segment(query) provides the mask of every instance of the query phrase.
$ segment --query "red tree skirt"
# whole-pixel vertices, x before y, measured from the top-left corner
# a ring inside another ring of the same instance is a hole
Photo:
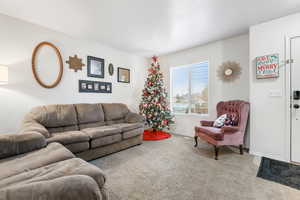
[[[161,140],[166,139],[171,137],[171,134],[161,131],[157,130],[158,131],[145,130],[143,136],[143,140]]]

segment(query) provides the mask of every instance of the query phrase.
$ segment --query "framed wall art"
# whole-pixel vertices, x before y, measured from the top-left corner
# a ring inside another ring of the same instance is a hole
[[[112,76],[114,72],[114,67],[112,63],[110,63],[108,67],[109,75]]]
[[[82,93],[112,93],[112,83],[106,82],[93,81],[85,80],[79,80],[79,92]]]
[[[126,83],[130,83],[130,69],[122,68],[119,67],[118,70],[118,82]]]
[[[279,77],[279,54],[270,54],[272,55],[268,55],[259,57],[256,58],[256,78],[258,79],[275,78]]]
[[[87,76],[90,77],[100,78],[104,78],[104,67],[105,63],[104,59],[90,56],[88,56],[87,59]]]

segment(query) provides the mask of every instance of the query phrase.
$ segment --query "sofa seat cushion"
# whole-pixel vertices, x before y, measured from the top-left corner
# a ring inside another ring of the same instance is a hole
[[[111,126],[102,126],[100,127],[90,128],[82,129],[81,131],[85,133],[92,139],[103,137],[111,135],[113,135],[121,133],[121,129],[117,127]]]
[[[28,153],[15,156],[0,160],[0,180],[5,178],[8,177],[16,175],[21,173],[39,168],[50,164],[76,157],[75,156],[75,155],[70,152],[70,151],[60,144],[58,143],[51,143],[44,148]]]
[[[129,131],[132,130],[139,128],[142,128],[143,127],[143,123],[122,123],[118,124],[115,124],[112,126],[120,128],[122,131],[123,132]]]
[[[123,133],[123,139],[127,139],[130,138],[143,134],[144,130],[144,128],[140,128],[136,129],[129,131]]]
[[[82,200],[86,199],[91,200],[107,200],[105,190],[99,188],[97,183],[91,177],[83,175],[74,175],[70,176],[65,176],[56,178],[51,180],[47,180],[36,182],[27,183],[26,185],[19,185],[15,187],[12,185],[4,189],[0,189],[0,200],[7,200]]]
[[[13,176],[8,177],[0,180],[0,188],[2,189],[10,187],[16,187],[29,184],[35,182],[41,182],[48,181],[63,177],[67,177],[77,175],[82,175],[87,176],[93,178],[96,183],[98,184],[99,188],[103,188],[106,178],[102,170],[95,166],[81,159],[77,158],[72,158],[74,159],[70,159],[48,165],[32,170]]]
[[[89,150],[90,146],[90,143],[88,142],[80,142],[78,143],[74,143],[65,145],[65,147],[73,153],[79,153],[84,151]]]
[[[65,145],[68,144],[83,142],[85,142],[89,141],[89,136],[84,133],[80,131],[67,131],[69,132],[53,133],[52,132],[51,137],[46,139],[46,140],[48,143],[57,142]]]
[[[91,142],[91,148],[95,148],[111,144],[118,142],[119,142],[123,139],[122,138],[121,134],[114,134],[116,135],[111,135],[107,136],[94,139]]]
[[[209,127],[199,126],[195,128],[197,132],[200,132],[207,135],[212,138],[216,140],[219,140],[220,141],[224,139],[224,135],[221,128]]]

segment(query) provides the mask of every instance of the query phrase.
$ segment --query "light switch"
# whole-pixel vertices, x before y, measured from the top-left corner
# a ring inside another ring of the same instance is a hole
[[[281,90],[270,90],[269,93],[269,97],[282,97],[282,93]]]

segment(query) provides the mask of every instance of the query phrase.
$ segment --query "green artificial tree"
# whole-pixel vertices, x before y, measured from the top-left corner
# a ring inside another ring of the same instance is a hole
[[[167,101],[167,93],[165,87],[164,88],[163,76],[160,70],[160,66],[158,60],[156,56],[152,56],[152,62],[151,67],[148,69],[149,73],[146,81],[142,96],[142,100],[139,107],[140,109],[140,113],[145,117],[148,124],[154,131],[158,130],[169,129],[169,125],[173,122],[171,114]]]

